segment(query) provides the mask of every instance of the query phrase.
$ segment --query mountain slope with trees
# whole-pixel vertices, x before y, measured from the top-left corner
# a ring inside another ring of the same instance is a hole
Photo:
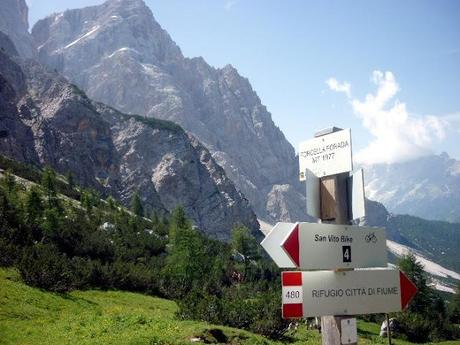
[[[25,60],[19,57],[8,37],[0,32],[0,86],[2,90],[0,98],[0,153],[16,160],[39,166],[49,165],[63,175],[70,173],[78,183],[96,190],[106,196],[110,195],[128,205],[134,193],[138,192],[147,213],[154,209],[164,213],[170,212],[178,205],[183,205],[185,212],[201,230],[216,237],[229,240],[232,226],[241,223],[255,232],[258,228],[257,219],[248,202],[236,188],[204,147],[193,137],[176,124],[166,121],[123,114],[109,107],[91,100],[82,91],[55,72],[49,70],[33,60]]]
[[[279,310],[281,293],[280,270],[264,255],[258,242],[245,227],[234,227],[230,244],[208,238],[192,226],[182,209],[177,208],[169,218],[154,212],[151,220],[142,216],[142,204],[138,196],[134,194],[131,213],[111,198],[103,200],[96,192],[79,188],[49,168],[40,172],[16,162],[2,160],[24,177],[20,178],[6,171],[0,179],[0,266],[16,267],[23,281],[29,285],[64,294],[76,289],[128,290],[173,299],[177,302],[176,320],[197,320],[240,328],[287,342],[293,334],[287,331],[288,321],[282,320]],[[400,336],[415,340],[420,339],[436,341],[460,336],[452,325],[458,318],[457,295],[449,309],[439,294],[427,286],[428,281],[421,268],[410,256],[402,261],[401,267],[417,284],[421,292],[408,311],[402,314],[395,314],[401,322]],[[103,311],[110,319],[120,317],[133,327],[143,330],[146,325],[154,326],[158,321],[137,311],[117,316],[109,311]],[[102,301],[113,295],[124,297],[130,311],[138,299],[117,292],[107,293],[73,293],[69,296],[85,296]],[[80,330],[101,338],[99,326],[80,324]],[[0,315],[8,324],[20,310],[12,314]],[[39,177],[40,185],[23,178],[28,175]],[[83,315],[91,314],[92,306],[85,301]],[[46,296],[41,292],[47,303],[63,295]],[[223,336],[218,332],[209,334],[203,331],[200,336]],[[381,316],[371,316],[371,320],[380,320]],[[160,340],[170,333],[160,333]],[[100,312],[93,320],[102,317]],[[179,334],[189,329],[187,325]],[[105,325],[107,331],[113,326]],[[154,304],[144,298],[155,309]],[[10,309],[10,300],[6,305]]]

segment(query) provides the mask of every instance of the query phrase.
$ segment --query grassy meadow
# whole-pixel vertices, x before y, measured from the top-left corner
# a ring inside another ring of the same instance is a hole
[[[63,294],[53,293],[30,287],[22,283],[19,274],[13,269],[0,269],[0,344],[47,345],[77,344],[148,345],[177,344],[192,344],[192,338],[200,338],[207,343],[248,344],[321,344],[321,335],[316,331],[308,330],[302,326],[294,333],[289,333],[283,341],[272,341],[242,330],[213,325],[203,322],[178,320],[174,315],[178,309],[173,301],[128,292],[91,290],[87,291],[75,291]],[[378,337],[379,325],[359,321],[360,344],[385,344],[387,340]],[[401,340],[394,340],[395,345],[412,344]],[[458,341],[438,343],[445,345],[460,344]]]

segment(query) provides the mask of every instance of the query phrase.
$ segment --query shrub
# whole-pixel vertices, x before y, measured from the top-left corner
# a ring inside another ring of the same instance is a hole
[[[29,285],[45,289],[50,291],[63,292],[71,290],[75,284],[76,278],[71,265],[67,257],[61,254],[53,245],[47,244],[38,244],[25,250],[22,259],[19,263],[18,267],[21,274],[22,279]]]

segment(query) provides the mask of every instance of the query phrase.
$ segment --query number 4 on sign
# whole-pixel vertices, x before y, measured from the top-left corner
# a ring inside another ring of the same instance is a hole
[[[351,246],[342,246],[343,258],[343,262],[348,262],[346,263],[352,262],[351,255]]]

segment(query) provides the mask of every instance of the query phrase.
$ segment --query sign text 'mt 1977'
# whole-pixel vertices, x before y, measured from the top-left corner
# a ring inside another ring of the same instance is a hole
[[[299,148],[299,177],[301,181],[305,181],[305,172],[307,169],[317,176],[322,177],[347,172],[352,170],[351,138],[351,129],[345,129],[300,143]]]

